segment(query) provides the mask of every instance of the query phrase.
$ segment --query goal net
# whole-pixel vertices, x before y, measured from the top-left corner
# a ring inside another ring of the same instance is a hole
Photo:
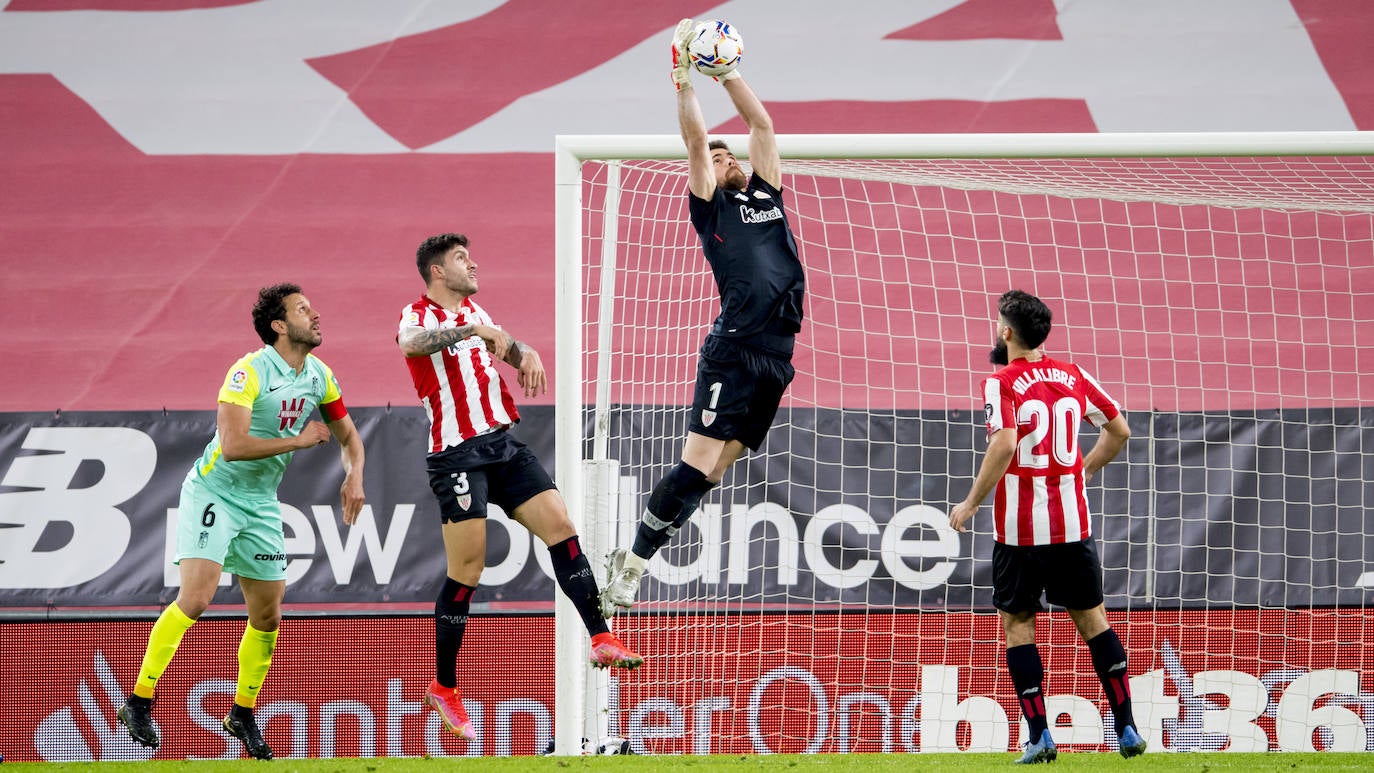
[[[1025,740],[991,596],[991,506],[986,502],[966,535],[949,529],[947,511],[968,492],[986,443],[978,384],[987,374],[997,296],[1014,287],[1040,295],[1055,313],[1047,350],[1084,366],[1124,408],[1134,437],[1088,488],[1109,616],[1129,652],[1135,719],[1152,750],[1374,750],[1374,627],[1368,611],[1374,566],[1374,362],[1374,139],[1369,134],[1195,135],[780,137],[786,206],[807,274],[807,320],[796,345],[796,375],[764,446],[740,460],[680,534],[651,561],[638,604],[612,626],[648,663],[633,673],[583,674],[580,624],[562,608],[558,748],[570,752],[577,736],[625,738],[638,754],[1012,750]],[[650,490],[681,454],[699,349],[720,302],[687,211],[685,162],[678,137],[559,138],[558,478],[603,586],[605,555],[630,543]],[[1039,617],[1048,713],[1060,749],[1115,749],[1111,716],[1086,648],[1061,608]],[[746,165],[747,137],[726,137]]]

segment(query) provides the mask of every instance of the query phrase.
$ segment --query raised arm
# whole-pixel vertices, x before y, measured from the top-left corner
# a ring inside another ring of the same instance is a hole
[[[533,397],[547,392],[547,376],[540,356],[531,346],[511,337],[507,355],[505,361],[518,370],[517,382],[523,390],[526,397]]]
[[[689,190],[698,198],[710,200],[715,194],[716,178],[708,145],[708,136],[703,115],[690,79],[692,68],[686,47],[695,23],[693,19],[683,19],[678,24],[672,40],[672,80],[677,90],[677,111],[681,135],[687,151],[689,167]]]
[[[397,338],[398,344],[405,357],[417,357],[428,356],[474,335],[481,337],[486,344],[488,350],[500,361],[508,358],[510,345],[513,340],[508,334],[496,328],[478,324],[472,324],[451,328],[434,330],[416,326],[406,327],[400,332]]]
[[[736,70],[720,78],[741,118],[749,129],[749,161],[754,173],[775,188],[781,188],[780,159],[773,124],[770,116],[759,98]]]

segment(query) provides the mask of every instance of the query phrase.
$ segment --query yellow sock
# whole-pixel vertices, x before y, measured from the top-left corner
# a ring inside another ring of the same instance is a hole
[[[278,634],[276,630],[268,632],[257,630],[250,625],[246,625],[238,652],[239,670],[235,700],[236,704],[250,709],[255,707],[257,695],[270,666]]]
[[[196,621],[190,618],[173,602],[166,607],[151,630],[147,646],[138,677],[133,690],[134,695],[152,699],[158,681],[176,652],[185,633]]]

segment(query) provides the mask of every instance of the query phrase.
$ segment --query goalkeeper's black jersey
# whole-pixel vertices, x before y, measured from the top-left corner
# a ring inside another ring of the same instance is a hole
[[[717,187],[713,199],[705,200],[688,193],[691,218],[713,272],[721,300],[721,310],[713,326],[712,334],[749,343],[790,356],[793,336],[799,331],[803,317],[804,273],[797,247],[784,211],[782,192],[753,174],[744,192]]]

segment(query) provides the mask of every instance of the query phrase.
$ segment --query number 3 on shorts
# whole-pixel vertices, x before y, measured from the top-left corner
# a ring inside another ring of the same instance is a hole
[[[452,474],[454,479],[453,488],[454,495],[462,495],[468,492],[470,484],[466,476],[466,472]]]

